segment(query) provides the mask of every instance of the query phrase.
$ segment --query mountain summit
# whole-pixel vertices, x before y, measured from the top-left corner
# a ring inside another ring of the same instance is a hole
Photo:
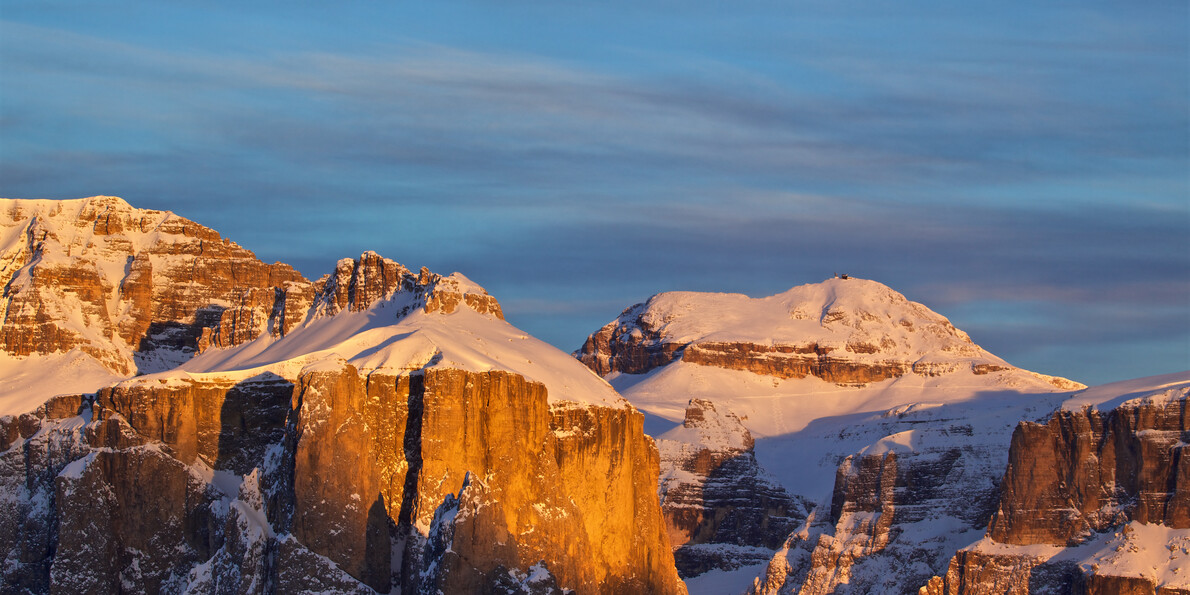
[[[876,281],[837,277],[760,299],[738,294],[664,292],[630,308],[589,337],[575,357],[604,377],[633,404],[649,414],[661,456],[661,501],[680,573],[696,592],[704,576],[739,575],[734,588],[743,591],[757,577],[756,593],[907,592],[931,578],[915,561],[948,557],[993,515],[998,475],[1003,471],[1004,448],[1017,421],[1060,404],[1064,392],[1084,388],[1081,384],[1016,368],[977,345],[943,316]]]
[[[0,204],[0,271],[4,285],[0,354],[0,558],[0,592],[302,593],[575,592],[683,593],[657,503],[657,447],[642,431],[643,416],[580,362],[506,323],[496,299],[465,276],[415,272],[373,252],[341,260],[330,274],[309,282],[285,264],[268,265],[213,231],[167,212],[139,210],[112,196],[70,201],[5,201]]]
[[[637,406],[671,420],[682,420],[687,399],[700,398],[728,404],[754,433],[765,435],[796,430],[818,416],[857,410],[856,406],[882,407],[914,400],[909,393],[942,386],[961,388],[951,398],[967,398],[976,390],[1006,389],[1048,391],[1084,388],[1080,383],[1019,369],[981,348],[943,316],[880,283],[856,278],[835,278],[759,299],[732,293],[665,292],[629,308],[590,337],[574,355],[595,372],[605,377]],[[811,401],[793,396],[820,395]]]
[[[0,592],[303,593],[682,593],[686,592],[857,593],[1109,592],[1187,593],[1183,569],[1190,567],[1189,374],[1183,373],[1084,390],[1075,382],[1022,370],[983,350],[944,317],[874,281],[835,278],[765,298],[686,292],[658,294],[595,332],[572,358],[507,323],[497,300],[465,275],[413,270],[371,251],[338,261],[331,272],[312,282],[282,263],[269,264],[214,231],[168,212],[137,209],[112,196],[66,201],[0,200],[0,584]]]

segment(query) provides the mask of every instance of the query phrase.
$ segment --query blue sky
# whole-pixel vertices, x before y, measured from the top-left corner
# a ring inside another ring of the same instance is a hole
[[[311,278],[329,271],[337,259],[373,249],[408,266],[466,273],[500,299],[511,322],[568,351],[632,303],[665,290],[735,291],[761,297],[842,272],[879,280],[946,315],[987,349],[1022,367],[1096,383],[1190,368],[1190,7],[1183,1],[1134,3],[774,2],[428,3],[0,2],[0,196],[62,199],[112,193],[140,207],[168,209],[212,227],[266,259],[290,262]]]

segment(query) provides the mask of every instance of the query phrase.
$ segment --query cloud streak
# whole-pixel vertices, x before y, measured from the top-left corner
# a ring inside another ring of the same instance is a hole
[[[301,35],[319,27],[300,11],[276,20],[278,44],[226,46],[90,30],[50,18],[0,21],[0,195],[67,198],[109,192],[144,207],[170,209],[216,228],[270,260],[286,260],[315,277],[341,257],[373,249],[412,265],[465,271],[509,304],[513,321],[567,349],[630,303],[662,290],[685,289],[769,294],[841,271],[880,280],[982,332],[1011,361],[1028,367],[1031,348],[1053,373],[1102,380],[1127,372],[1052,355],[1082,340],[1103,346],[1150,337],[1170,352],[1161,365],[1190,361],[1190,233],[1188,66],[1184,7],[1117,12],[1109,5],[1064,10],[1022,6],[970,15],[933,3],[874,11],[848,4],[803,4],[795,19],[782,10],[731,15],[740,30],[717,26],[715,11],[696,3],[681,17],[632,8],[644,23],[668,23],[672,30],[600,29],[615,19],[594,9],[587,27],[567,25],[542,4],[515,8],[554,17],[534,46],[501,43],[483,23],[457,23],[477,38],[366,34],[351,43]],[[625,36],[581,53],[563,39],[592,32]],[[233,20],[217,12],[212,30],[239,32]]]

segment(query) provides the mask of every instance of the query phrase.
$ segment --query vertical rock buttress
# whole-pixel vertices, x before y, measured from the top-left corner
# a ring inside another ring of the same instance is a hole
[[[25,586],[35,593],[67,588],[81,592],[103,592],[117,587],[175,593],[194,588],[233,592],[421,592],[529,591],[529,583],[578,592],[682,593],[656,495],[658,456],[653,441],[642,433],[643,416],[634,410],[548,401],[544,386],[512,373],[430,369],[404,374],[364,373],[347,366],[304,372],[292,381],[267,373],[242,381],[137,381],[102,390],[92,403],[84,399],[59,419],[29,420],[45,429],[35,434],[17,430],[3,470],[18,499],[1,512],[22,535],[0,536],[8,557],[29,558],[35,548],[49,557],[44,565],[30,558],[25,572],[3,576],[5,587]],[[46,548],[28,547],[30,535]]]

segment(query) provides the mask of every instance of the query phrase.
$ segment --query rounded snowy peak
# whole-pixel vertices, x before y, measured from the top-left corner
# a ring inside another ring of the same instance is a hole
[[[590,336],[576,356],[600,375],[615,373],[642,374],[675,361],[751,372],[783,379],[813,376],[834,383],[861,385],[910,374],[932,377],[961,371],[981,375],[1017,369],[981,348],[945,317],[878,282],[854,278],[836,278],[800,286],[762,299],[734,293],[667,292],[625,310],[617,319]],[[1059,388],[1072,389],[1082,387],[1076,383],[1037,375],[1037,379]]]
[[[917,358],[936,351],[967,357],[991,356],[975,345],[965,333],[957,329],[943,316],[876,281],[852,278],[836,279],[795,287],[783,293],[761,298],[753,298],[740,294],[673,292],[659,294],[622,315],[616,322],[626,327],[639,326],[650,329],[664,342],[679,343],[715,342],[742,342],[765,345],[814,343],[821,349]]]

